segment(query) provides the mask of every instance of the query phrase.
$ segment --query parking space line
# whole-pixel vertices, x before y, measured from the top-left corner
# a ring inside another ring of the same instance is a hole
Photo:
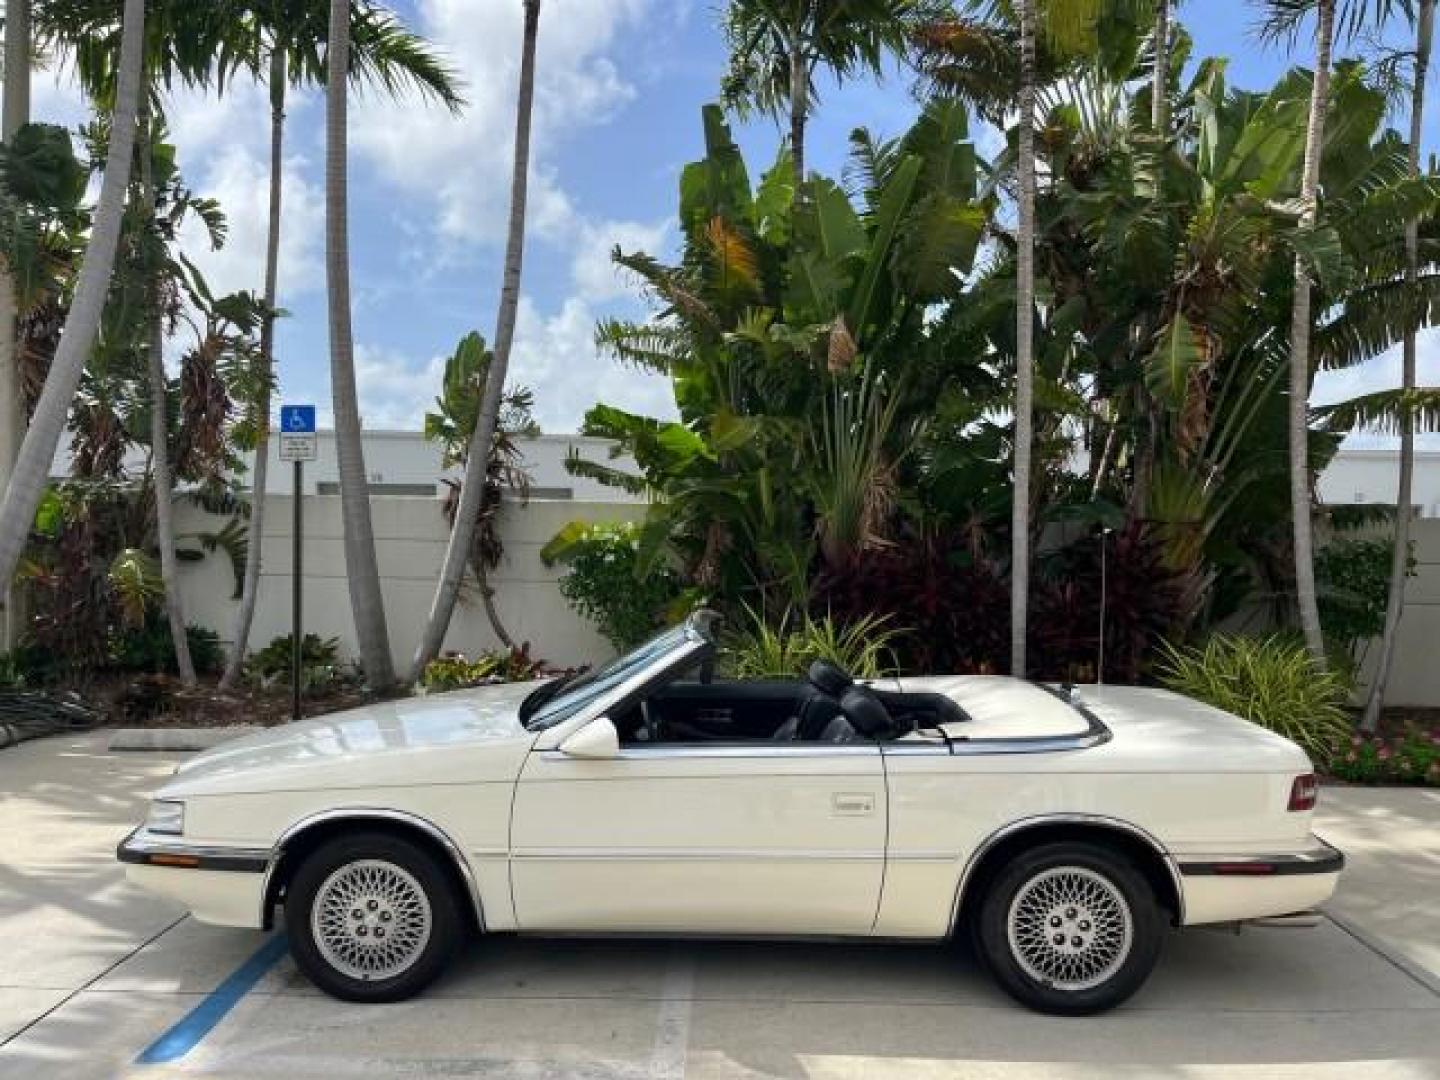
[[[1,1049],[21,1036],[75,999],[79,995],[89,990],[96,984],[144,949],[158,940],[188,918],[188,914],[182,914],[119,958],[81,986],[73,990],[58,1002],[0,1041]]]
[[[175,1061],[189,1052],[206,1036],[287,952],[288,944],[285,934],[281,933],[273,936],[187,1014],[147,1047],[136,1059],[136,1064],[157,1064]]]
[[[677,942],[672,945],[662,985],[657,1034],[650,1061],[649,1074],[659,1080],[679,1080],[686,1071],[691,1018],[694,996],[695,958],[693,951],[684,944]]]

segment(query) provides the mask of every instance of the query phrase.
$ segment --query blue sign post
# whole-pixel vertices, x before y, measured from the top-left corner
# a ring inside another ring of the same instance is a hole
[[[302,716],[303,631],[302,626],[303,483],[303,463],[317,458],[316,412],[314,404],[300,405],[282,405],[280,414],[279,459],[293,462],[292,508],[293,512],[292,539],[292,720],[299,720]]]

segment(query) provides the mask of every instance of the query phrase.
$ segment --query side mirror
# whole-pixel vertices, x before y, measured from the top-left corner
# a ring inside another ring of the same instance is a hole
[[[562,753],[572,757],[588,759],[604,759],[618,756],[620,747],[618,733],[612,721],[607,717],[601,717],[594,720],[567,738],[559,747]]]

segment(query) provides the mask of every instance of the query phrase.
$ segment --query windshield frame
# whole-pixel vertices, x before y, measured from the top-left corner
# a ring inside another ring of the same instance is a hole
[[[545,732],[580,717],[585,722],[603,713],[617,702],[630,697],[680,664],[688,665],[714,653],[714,643],[696,614],[682,623],[663,631],[637,647],[598,668],[567,681],[562,679],[558,693],[537,703],[533,714],[526,715],[522,704],[522,724],[532,733]],[[537,689],[533,694],[544,694],[553,681]]]

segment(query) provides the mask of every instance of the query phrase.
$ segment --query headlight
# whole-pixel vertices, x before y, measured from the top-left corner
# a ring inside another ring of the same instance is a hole
[[[183,834],[184,822],[184,803],[176,801],[153,800],[150,805],[144,829],[152,833],[178,835]]]

